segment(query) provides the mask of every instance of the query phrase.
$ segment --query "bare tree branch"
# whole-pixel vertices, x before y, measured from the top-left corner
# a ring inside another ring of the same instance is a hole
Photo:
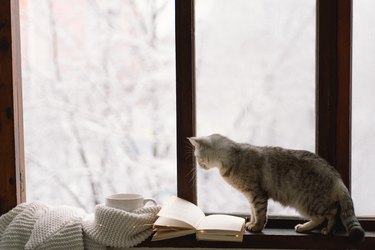
[[[31,153],[32,152],[27,151],[25,151],[27,160],[31,162],[42,170],[42,172],[46,173],[52,178],[53,178],[56,183],[61,186],[62,190],[63,190],[69,194],[69,195],[75,202],[79,207],[88,209],[89,208],[85,206],[85,204],[81,202],[80,198],[70,187],[67,182],[67,180],[63,179],[59,176],[52,170],[51,171],[51,166],[47,166],[47,164],[43,163],[39,158]]]

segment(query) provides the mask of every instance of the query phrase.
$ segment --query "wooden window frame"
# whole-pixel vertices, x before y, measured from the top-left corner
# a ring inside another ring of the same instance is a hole
[[[336,168],[341,175],[346,186],[351,190],[351,115],[352,45],[352,0],[316,0],[316,152]],[[183,122],[177,120],[177,145],[178,196],[196,204],[197,200],[196,177],[196,166],[192,155],[187,160],[186,155],[187,150],[186,137],[195,136],[196,127],[195,112],[196,107],[195,96],[195,65],[195,49],[194,0],[176,1],[176,59],[177,113],[187,116]],[[310,248],[365,248],[375,245],[375,234],[369,234],[366,238],[366,244],[353,246],[348,243],[345,237],[336,236],[329,239],[314,238],[310,236],[301,237],[290,230],[286,232],[274,232],[275,235],[246,235],[243,244],[225,243],[222,247],[234,247],[238,248],[251,246],[261,248],[301,248],[301,244],[306,245]],[[292,228],[300,220],[283,217],[271,217],[267,225],[271,229]],[[362,226],[368,231],[375,231],[375,218],[360,218]],[[192,246],[193,238],[184,242],[171,240],[168,244],[175,246]],[[217,246],[209,243],[194,242],[196,247]],[[158,243],[151,243],[146,246],[160,246]],[[290,240],[288,244],[283,236]],[[162,242],[161,246],[166,246]]]
[[[352,0],[317,0],[316,31],[316,152],[332,164],[340,173],[346,186],[350,189],[351,151],[351,57],[352,35]],[[195,111],[196,107],[195,96],[195,49],[194,0],[176,1],[176,85],[177,107],[177,150],[178,180],[178,196],[194,203],[197,201],[196,178],[195,179],[196,166],[193,157],[186,158],[187,147],[186,138],[195,135],[196,128]],[[193,184],[184,183],[186,179],[193,180]]]
[[[342,176],[345,184],[350,188],[351,122],[351,60],[352,38],[352,0],[317,0],[316,89],[316,152],[336,167]],[[18,0],[0,0],[0,174],[0,215],[6,212],[21,202],[25,201],[24,155],[20,41],[19,7]],[[177,126],[177,192],[178,196],[194,203],[198,201],[195,175],[196,167],[194,157],[186,158],[187,137],[195,135],[196,128],[195,111],[195,43],[194,10],[194,0],[177,0],[175,4],[176,46],[176,92]],[[198,242],[191,236],[159,242],[146,242],[141,246],[158,247],[210,247],[245,248],[249,247],[264,248],[300,248],[304,246],[311,248],[356,248],[371,249],[375,244],[375,218],[360,218],[362,225],[367,230],[366,241],[356,245],[349,243],[344,235],[340,234],[330,237],[325,237],[314,235],[297,234],[291,229],[298,219],[284,218],[271,218],[263,234],[246,234],[243,243]]]
[[[20,44],[20,25],[18,0],[0,0],[0,214],[5,213],[21,202],[25,202],[25,183],[24,172],[25,168],[24,159],[23,126],[22,101],[21,67]]]
[[[352,25],[351,21],[352,11],[352,0],[317,0],[316,67],[316,152],[332,164],[341,174],[345,184],[350,189],[351,118],[351,35]],[[195,136],[195,83],[194,70],[195,66],[194,57],[194,0],[176,1],[176,41],[177,109],[177,113],[189,116],[181,122],[177,119],[177,131],[184,131],[177,134],[177,159],[179,175],[193,173],[197,170],[193,159],[186,159],[186,137]],[[196,204],[197,190],[183,182],[178,184],[179,196]],[[196,182],[194,173],[185,179],[192,179]]]

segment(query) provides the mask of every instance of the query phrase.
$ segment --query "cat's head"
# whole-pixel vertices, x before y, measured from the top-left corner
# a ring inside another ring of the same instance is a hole
[[[225,137],[218,134],[214,134],[209,136],[193,137],[187,138],[194,147],[194,155],[196,158],[200,167],[207,170],[214,167],[218,167],[218,168],[222,167],[222,162],[226,157],[228,145],[227,145],[229,140]]]

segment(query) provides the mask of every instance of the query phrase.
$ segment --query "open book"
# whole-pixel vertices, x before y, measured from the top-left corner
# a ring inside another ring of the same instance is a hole
[[[153,226],[155,232],[153,236],[152,241],[168,239],[196,233],[196,240],[219,241],[225,241],[242,242],[245,226],[245,219],[240,217],[225,215],[213,215],[205,216],[201,209],[192,203],[174,196],[173,195],[166,203],[158,213],[159,218],[156,221]]]

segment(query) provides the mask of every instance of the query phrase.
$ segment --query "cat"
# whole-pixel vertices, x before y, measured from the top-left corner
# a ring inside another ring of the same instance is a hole
[[[270,198],[286,206],[293,207],[303,216],[311,220],[295,226],[295,231],[301,233],[310,231],[327,221],[327,225],[321,230],[321,234],[326,235],[331,233],[335,222],[337,212],[350,237],[354,241],[359,241],[363,239],[365,233],[354,213],[353,202],[339,174],[327,161],[315,154],[308,151],[286,149],[279,147],[261,147],[243,143],[237,143],[219,134],[215,134],[208,136],[187,138],[194,147],[194,154],[200,167],[207,170],[214,167],[218,168],[221,175],[226,182],[244,194],[250,203],[251,211],[251,220],[245,224],[248,231],[255,232],[262,232],[267,220],[267,205]]]

